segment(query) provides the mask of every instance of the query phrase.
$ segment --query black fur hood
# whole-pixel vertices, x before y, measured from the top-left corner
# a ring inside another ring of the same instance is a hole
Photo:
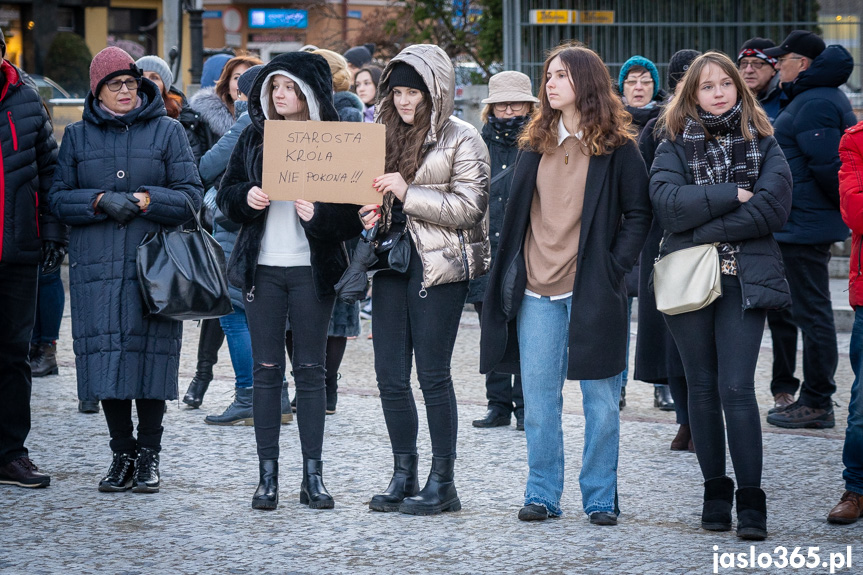
[[[332,78],[329,66],[324,58],[318,55],[305,52],[291,52],[277,56],[262,68],[255,79],[249,98],[249,113],[252,123],[259,132],[263,132],[264,124],[267,119],[262,102],[269,99],[272,74],[279,71],[287,72],[288,76],[300,81],[299,86],[308,100],[314,98],[317,104],[319,118],[311,118],[323,121],[339,121],[339,116],[333,104]],[[310,110],[313,105],[309,102]]]

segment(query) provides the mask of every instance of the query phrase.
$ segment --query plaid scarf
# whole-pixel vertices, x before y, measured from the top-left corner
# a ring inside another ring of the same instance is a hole
[[[741,120],[742,101],[738,100],[732,108],[720,116],[716,116],[698,108],[699,120],[687,117],[683,134],[684,148],[687,162],[698,185],[708,185],[733,182],[739,187],[748,190],[752,189],[760,171],[761,154],[758,147],[758,137],[754,127],[750,121],[749,130],[756,136],[750,141],[745,140],[742,133]]]

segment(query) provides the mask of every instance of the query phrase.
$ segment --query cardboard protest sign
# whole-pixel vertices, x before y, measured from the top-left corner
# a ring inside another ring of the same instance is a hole
[[[374,177],[384,174],[385,146],[385,125],[369,123],[267,120],[265,125],[263,171],[263,190],[271,200],[291,201],[298,199],[337,203],[349,203],[363,205],[381,202],[382,195],[372,187]]]

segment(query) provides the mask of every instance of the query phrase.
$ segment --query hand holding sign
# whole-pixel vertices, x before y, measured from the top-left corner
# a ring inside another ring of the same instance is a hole
[[[374,174],[384,173],[385,143],[385,127],[380,124],[345,122],[330,122],[269,120],[265,122],[264,138],[263,187],[270,200],[292,201],[299,199],[337,203],[366,204],[379,203],[381,197],[372,186]]]

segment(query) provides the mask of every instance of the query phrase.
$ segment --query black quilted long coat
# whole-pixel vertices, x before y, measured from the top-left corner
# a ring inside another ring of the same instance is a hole
[[[122,399],[175,399],[178,393],[177,384],[182,331],[182,322],[144,317],[136,269],[136,248],[147,234],[159,230],[160,226],[179,226],[194,217],[186,199],[198,210],[202,200],[203,190],[196,164],[181,124],[165,115],[164,104],[155,85],[145,78],[139,91],[143,106],[117,118],[100,108],[92,93],[87,96],[82,121],[70,125],[65,132],[49,200],[52,212],[71,228],[69,255],[73,346],[76,358],[79,398],[83,400]],[[93,208],[97,195],[102,191],[150,192],[150,206],[124,226]]]

